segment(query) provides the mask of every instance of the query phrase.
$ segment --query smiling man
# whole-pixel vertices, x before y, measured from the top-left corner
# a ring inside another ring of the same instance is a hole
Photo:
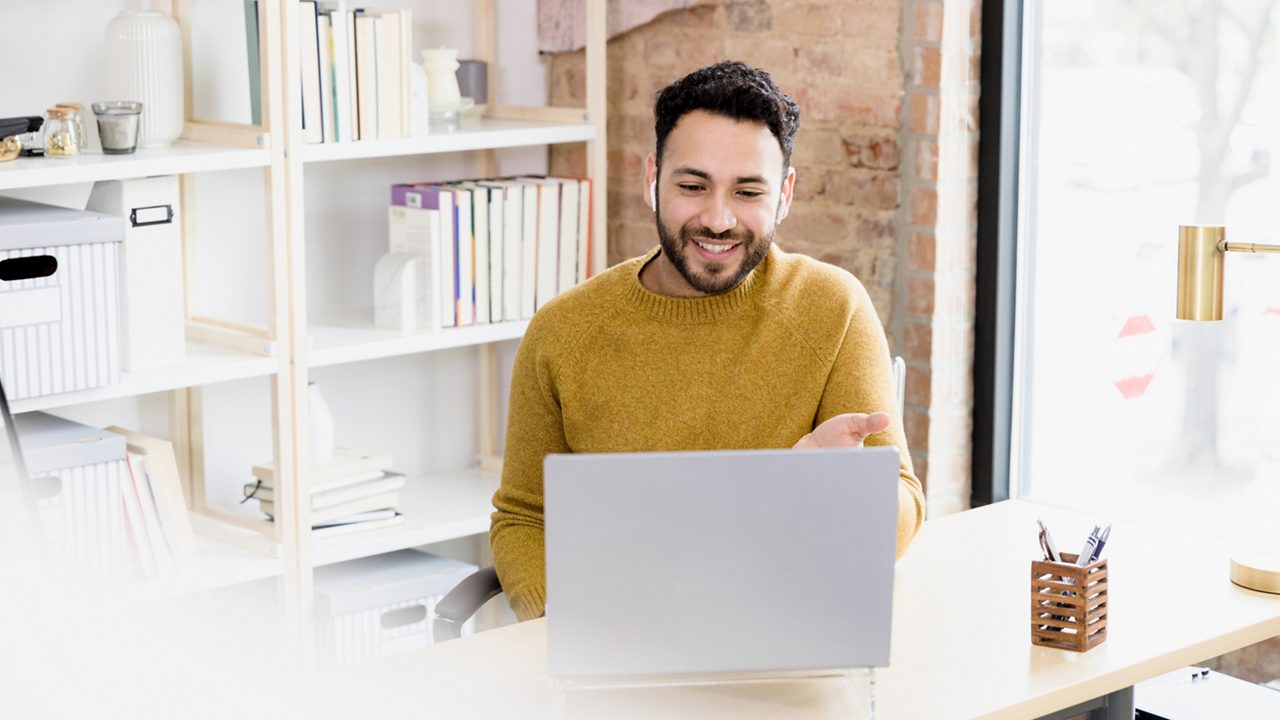
[[[662,90],[655,104],[656,151],[647,160],[643,191],[655,217],[659,246],[643,256],[622,263],[551,301],[535,315],[518,351],[513,372],[502,484],[494,498],[491,539],[497,572],[511,606],[521,620],[543,615],[545,603],[543,460],[550,453],[611,452],[894,445],[901,455],[897,547],[900,556],[917,532],[923,516],[922,486],[914,476],[890,377],[888,346],[879,319],[862,284],[844,270],[780,250],[773,243],[776,227],[788,214],[797,177],[789,162],[799,121],[799,107],[776,87],[767,73],[736,62],[725,62],[693,72]]]

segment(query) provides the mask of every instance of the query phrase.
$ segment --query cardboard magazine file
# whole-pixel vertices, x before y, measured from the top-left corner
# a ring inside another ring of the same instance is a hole
[[[90,210],[120,217],[125,225],[120,261],[122,369],[126,372],[183,364],[186,358],[180,202],[177,176],[157,176],[137,179],[100,181],[94,184],[86,207]]]
[[[1033,561],[1031,567],[1031,641],[1036,645],[1080,652],[1085,652],[1105,641],[1107,633],[1107,620],[1109,599],[1107,560],[1098,560],[1083,566],[1075,565],[1078,555],[1069,553],[1061,553],[1062,562]]]

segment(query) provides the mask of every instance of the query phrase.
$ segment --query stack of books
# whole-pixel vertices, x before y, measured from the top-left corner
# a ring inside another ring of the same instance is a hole
[[[410,137],[413,130],[411,83],[413,17],[409,8],[351,8],[342,1],[321,5],[314,0],[299,0],[296,17],[302,112],[303,135],[307,143],[327,143]],[[252,123],[262,125],[260,74],[262,62],[260,40],[259,0],[245,0],[245,23]]]
[[[311,523],[314,537],[328,537],[387,527],[403,523],[403,518],[397,509],[405,482],[405,476],[390,469],[392,462],[389,456],[338,448],[328,463],[310,467]],[[243,485],[244,501],[257,500],[263,513],[275,519],[275,473],[271,464],[253,466],[254,482]]]
[[[443,183],[429,182],[393,185],[389,218],[389,252],[417,256],[423,269],[420,297],[426,300],[416,315],[427,330],[526,319],[553,297],[588,279],[593,259],[591,236],[592,212],[590,178],[523,176]]]

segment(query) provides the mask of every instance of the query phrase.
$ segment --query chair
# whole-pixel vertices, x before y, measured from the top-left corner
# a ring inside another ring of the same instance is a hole
[[[436,618],[433,625],[433,638],[435,642],[459,638],[463,625],[487,602],[501,593],[502,589],[495,568],[491,566],[480,569],[466,578],[443,597],[435,606]],[[902,357],[892,357],[891,370],[899,411],[903,411],[905,407],[905,363]]]

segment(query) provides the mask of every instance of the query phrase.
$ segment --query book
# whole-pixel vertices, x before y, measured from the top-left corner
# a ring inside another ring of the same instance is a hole
[[[542,177],[521,178],[537,187],[536,218],[536,240],[535,309],[542,307],[558,293],[558,262],[560,227],[561,185],[557,180]],[[528,243],[528,234],[524,240]]]
[[[489,284],[488,291],[489,321],[495,323],[505,320],[503,313],[503,284],[505,276],[504,263],[505,188],[484,184],[488,195],[488,264],[489,268],[488,279]]]
[[[318,42],[319,52],[321,115],[323,131],[323,142],[337,142],[336,129],[334,123],[334,94],[332,46],[332,36],[333,32],[330,14],[325,13],[318,15]]]
[[[577,283],[583,283],[591,276],[591,263],[593,259],[593,247],[591,242],[593,214],[592,205],[592,181],[588,178],[579,178],[579,202],[577,270]]]
[[[355,116],[353,99],[351,95],[354,80],[352,72],[353,62],[351,55],[351,14],[346,7],[346,2],[338,2],[334,4],[323,4],[324,12],[329,18],[331,29],[331,66],[330,71],[333,94],[332,98],[333,134],[337,142],[349,142],[355,139],[352,132],[352,121]]]
[[[251,118],[252,125],[262,126],[261,89],[261,53],[258,4],[257,0],[245,0],[244,7],[247,58],[249,81],[249,95]]]
[[[314,511],[373,495],[400,490],[406,485],[405,476],[399,473],[385,472],[377,477],[334,488],[330,488],[319,492],[311,491],[311,506]],[[243,486],[245,498],[274,503],[274,488],[259,481],[255,483],[248,483]]]
[[[400,515],[398,511],[392,508],[381,509],[361,512],[332,519],[316,525],[312,528],[322,528],[348,524],[361,523],[382,520]]]
[[[356,73],[357,127],[360,140],[378,139],[378,110],[377,97],[378,79],[377,26],[380,20],[376,15],[369,14],[357,9],[354,13]]]
[[[520,186],[523,192],[522,207],[522,222],[520,256],[520,318],[531,319],[537,306],[538,220],[539,187],[532,182],[521,182]]]
[[[126,465],[130,479],[130,490],[137,502],[139,523],[144,544],[139,553],[144,556],[143,565],[153,569],[156,574],[164,574],[172,572],[176,569],[176,562],[160,525],[154,494],[148,481],[140,454],[131,452],[126,454]]]
[[[392,466],[392,461],[389,455],[362,452],[346,448],[335,448],[333,456],[329,461],[321,465],[314,465],[309,468],[312,493],[319,492],[379,477]],[[273,465],[269,463],[252,466],[252,473],[254,477],[263,481],[266,486],[274,487],[275,474]]]
[[[395,513],[385,518],[355,522],[332,524],[314,527],[312,531],[312,537],[316,539],[324,539],[401,525],[404,521],[404,517],[400,513]]]
[[[125,436],[128,444],[128,453],[140,456],[142,462],[138,464],[151,491],[161,528],[178,569],[191,568],[199,563],[199,555],[172,444],[165,440],[114,426],[106,429]],[[144,501],[143,506],[145,515],[146,506]],[[131,462],[131,472],[135,468]]]
[[[473,245],[474,324],[490,323],[490,238],[489,187],[475,182],[467,182],[458,184],[470,192],[472,205],[471,214]]]
[[[311,522],[313,526],[324,521],[366,511],[389,508],[394,508],[399,502],[399,491],[392,491],[362,498],[315,510],[311,514]],[[262,513],[275,518],[274,502],[260,502]]]
[[[457,325],[462,326],[475,324],[475,241],[472,220],[472,191],[463,187],[455,186],[453,190],[455,207],[455,220],[454,225],[456,256],[457,304]]]
[[[401,74],[406,72],[405,67],[408,61],[402,57],[401,13],[396,10],[379,11],[379,20],[376,26],[377,61],[378,75],[376,92],[378,109],[377,138],[386,139],[403,137],[400,126],[401,114]]]
[[[346,35],[347,71],[347,98],[349,139],[353,141],[361,139],[359,132],[357,86],[356,35],[355,15],[345,9],[345,3],[339,3],[337,7],[344,17],[344,23]]]
[[[132,472],[129,468],[126,455],[126,476],[121,484],[121,494],[123,502],[125,521],[131,556],[136,562],[139,573],[143,578],[155,577],[158,573],[158,568],[148,535],[137,490],[132,478]]]
[[[302,101],[302,125],[306,142],[311,143],[321,143],[324,139],[320,78],[321,74],[319,43],[319,23],[317,3],[313,0],[300,0],[298,10],[299,69],[301,77]]]
[[[569,178],[552,178],[561,184],[560,193],[560,204],[558,258],[557,292],[565,292],[577,283],[579,212],[578,208],[580,193],[578,180]]]
[[[421,272],[416,282],[417,300],[417,314],[419,326],[432,331],[442,328],[442,313],[439,288],[439,266],[441,262],[440,211],[432,209],[394,205],[389,208],[388,228],[389,232],[389,250],[393,253],[403,253],[417,256]]]
[[[439,232],[440,251],[436,265],[439,281],[437,287],[440,297],[440,318],[442,327],[454,327],[458,325],[457,307],[458,303],[457,274],[457,238],[454,231],[455,213],[454,190],[432,185],[399,184],[392,187],[392,204],[406,207],[431,209],[439,212],[440,226]]]

